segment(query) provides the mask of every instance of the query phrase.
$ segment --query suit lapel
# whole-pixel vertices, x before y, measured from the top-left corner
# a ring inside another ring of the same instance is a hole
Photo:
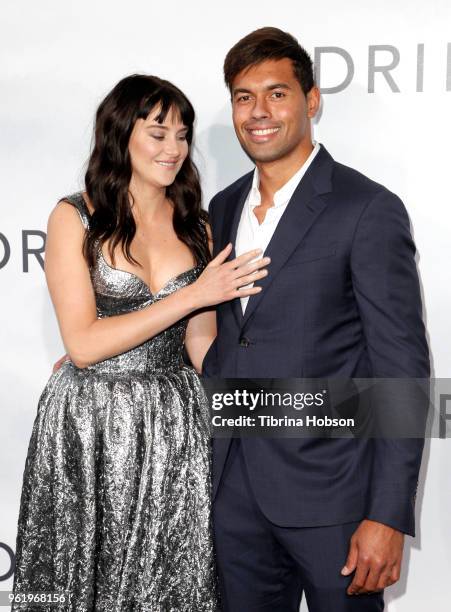
[[[223,249],[231,241],[233,245],[233,249],[228,259],[231,260],[236,257],[235,248],[236,239],[238,227],[245,201],[251,187],[253,178],[253,172],[251,172],[240,191],[236,195],[235,200],[228,203],[226,209],[219,251]],[[240,300],[236,299],[230,302],[230,305],[239,327],[242,325],[243,315]]]
[[[268,268],[269,274],[255,284],[264,288],[261,292],[250,297],[241,323],[244,327],[265,295],[265,292],[277,274],[293,251],[304,238],[310,228],[326,206],[326,198],[322,198],[322,194],[327,193],[331,190],[331,176],[333,160],[323,146],[297,187],[279,222],[264,254],[272,258]],[[234,300],[238,304],[241,313],[240,300]]]
[[[231,195],[225,208],[223,225],[221,235],[221,241],[218,249],[215,249],[215,254],[224,248],[231,241],[233,245],[233,250],[228,259],[232,259],[235,258],[235,244],[238,226],[245,201],[251,187],[253,178],[253,171],[245,176],[243,184],[239,190]]]

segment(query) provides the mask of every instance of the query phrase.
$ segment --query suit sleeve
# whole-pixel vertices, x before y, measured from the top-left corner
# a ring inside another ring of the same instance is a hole
[[[213,241],[213,256],[217,255],[219,251],[219,232],[220,230],[219,215],[216,214],[219,200],[220,192],[210,200],[208,210],[210,226],[212,231]]]
[[[415,247],[411,236],[408,216],[404,206],[399,198],[387,190],[379,191],[362,213],[355,232],[351,254],[351,267],[354,290],[362,322],[373,378],[428,378],[430,374],[429,355],[422,315],[422,307],[419,281],[415,260]],[[414,507],[424,442],[423,438],[382,438],[373,439],[374,457],[371,480],[369,484],[366,517],[393,527],[409,535],[415,535]]]
[[[206,378],[214,378],[219,376],[219,370],[217,354],[217,343],[215,339],[208,350],[202,363],[202,376]],[[213,242],[213,257],[215,257],[219,251],[218,244],[218,227],[215,212],[215,206],[217,202],[219,193],[213,197],[209,204],[208,210],[210,227],[212,232]]]

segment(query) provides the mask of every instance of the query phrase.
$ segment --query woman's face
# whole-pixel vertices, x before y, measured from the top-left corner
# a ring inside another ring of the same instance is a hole
[[[169,110],[163,123],[158,123],[155,119],[161,110],[157,106],[149,114],[146,119],[138,119],[133,128],[129,142],[129,150],[132,168],[132,180],[143,182],[158,188],[165,188],[173,183],[177,174],[188,154],[189,147],[186,137],[189,128],[183,124],[177,112],[172,109]]]

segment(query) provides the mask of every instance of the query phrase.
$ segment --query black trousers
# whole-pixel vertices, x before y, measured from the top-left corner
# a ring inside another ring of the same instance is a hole
[[[262,513],[253,495],[240,440],[235,438],[232,442],[213,509],[213,524],[223,612],[298,612],[303,591],[310,612],[381,612],[384,608],[383,593],[349,596],[345,592],[353,577],[343,577],[340,572],[347,557],[350,538],[359,524],[355,522],[335,526],[307,528],[287,528],[274,525]]]

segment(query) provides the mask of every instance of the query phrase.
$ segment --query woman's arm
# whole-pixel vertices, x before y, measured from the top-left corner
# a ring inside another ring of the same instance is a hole
[[[190,361],[196,370],[200,375],[202,368],[202,364],[205,356],[216,336],[216,311],[210,309],[194,315],[190,319],[186,330],[185,345]]]
[[[134,348],[199,309],[232,299],[240,295],[255,293],[258,288],[238,290],[237,288],[264,276],[267,272],[259,269],[266,263],[264,259],[259,259],[258,265],[249,263],[255,256],[255,252],[223,264],[230,252],[230,246],[210,263],[196,282],[175,292],[163,299],[140,310],[121,315],[97,319],[95,298],[88,267],[82,253],[84,230],[77,212],[71,205],[61,203],[52,212],[49,219],[46,249],[45,272],[50,293],[55,309],[64,345],[75,366],[82,368]]]
[[[191,362],[196,371],[201,375],[202,366],[204,358],[217,334],[216,313],[216,309],[208,309],[193,315],[189,320],[186,332],[185,341],[185,347]],[[207,222],[206,229],[208,236],[209,249],[211,254],[213,253],[213,239],[210,225]]]

